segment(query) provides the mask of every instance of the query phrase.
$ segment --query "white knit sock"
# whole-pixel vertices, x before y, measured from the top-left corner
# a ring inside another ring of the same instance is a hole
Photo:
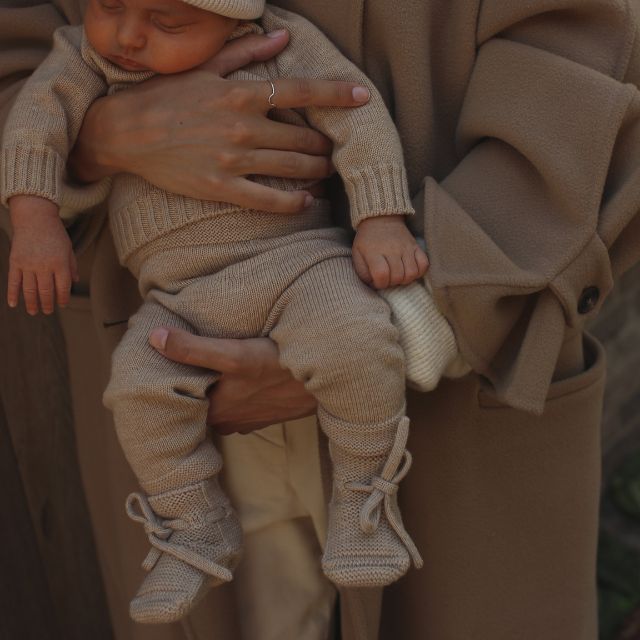
[[[385,299],[392,309],[392,320],[399,332],[399,341],[405,353],[406,361],[406,372],[408,385],[420,391],[431,391],[436,387],[442,377],[461,377],[471,371],[460,355],[453,332],[448,322],[438,309],[429,291],[420,283],[414,282],[408,285],[389,288],[378,292]]]

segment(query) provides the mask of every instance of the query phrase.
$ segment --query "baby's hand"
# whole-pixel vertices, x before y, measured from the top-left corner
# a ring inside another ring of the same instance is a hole
[[[358,225],[353,246],[353,261],[356,272],[364,282],[378,289],[382,289],[397,285],[406,285],[426,274],[429,264],[427,256],[420,248],[406,226],[403,216],[391,215],[365,219]]]
[[[49,201],[35,196],[13,196],[9,203],[14,234],[10,251],[7,300],[10,307],[17,307],[20,289],[23,293],[27,312],[31,315],[38,314],[38,299],[43,313],[48,314],[53,313],[55,300],[61,307],[69,302],[71,283],[78,280],[76,260],[72,250],[71,243],[63,224],[58,215],[58,206]]]

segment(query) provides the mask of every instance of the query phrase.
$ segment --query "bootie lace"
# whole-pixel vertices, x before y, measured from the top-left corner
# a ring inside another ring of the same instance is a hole
[[[194,525],[183,519],[160,520],[151,507],[145,495],[138,493],[133,493],[128,496],[126,503],[127,514],[133,520],[142,524],[152,547],[142,564],[142,568],[146,571],[151,571],[160,558],[162,553],[166,553],[182,561],[207,574],[226,582],[231,581],[233,576],[228,569],[185,546],[169,542],[169,538],[174,531],[185,530]],[[215,522],[227,516],[227,510],[223,507],[219,507],[207,513],[206,518],[208,522]]]
[[[378,527],[383,509],[389,523],[404,545],[411,557],[416,568],[420,569],[423,565],[422,558],[416,546],[403,525],[396,503],[396,495],[398,491],[400,481],[407,475],[412,463],[412,457],[409,451],[405,449],[409,433],[409,419],[404,416],[398,425],[396,437],[392,449],[380,475],[374,476],[369,484],[354,482],[345,483],[345,488],[370,494],[363,506],[360,513],[360,528],[366,534],[372,534]]]

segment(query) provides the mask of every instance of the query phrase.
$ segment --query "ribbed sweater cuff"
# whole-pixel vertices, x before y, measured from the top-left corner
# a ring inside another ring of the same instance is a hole
[[[414,211],[409,193],[405,167],[399,164],[366,167],[355,172],[346,172],[342,176],[350,203],[352,225],[355,230],[361,221],[367,218],[385,215],[412,215]]]
[[[41,148],[11,147],[2,149],[0,180],[1,201],[3,205],[7,207],[8,199],[15,195],[31,195],[38,196],[59,204],[62,181],[65,169],[65,162],[61,156],[49,148]]]

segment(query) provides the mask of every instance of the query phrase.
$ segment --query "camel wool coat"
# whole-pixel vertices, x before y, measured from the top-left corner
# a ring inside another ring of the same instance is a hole
[[[414,465],[400,492],[405,524],[424,555],[425,565],[384,592],[342,593],[341,619],[343,639],[462,640],[596,640],[595,558],[599,483],[599,422],[604,382],[603,349],[583,331],[586,323],[596,314],[617,278],[640,258],[640,49],[638,0],[282,0],[273,3],[301,13],[321,28],[345,54],[368,74],[382,93],[400,132],[416,215],[413,231],[425,234],[431,264],[430,279],[437,303],[452,325],[461,351],[475,373],[459,381],[445,381],[433,394],[408,393]],[[21,81],[45,57],[54,27],[81,21],[81,0],[4,0],[0,9],[0,118],[4,118]],[[77,246],[94,259],[91,274],[92,313],[105,358],[122,333],[122,324],[138,304],[134,286],[118,268],[105,230],[94,244],[100,216],[75,228]],[[195,636],[223,640],[240,637],[217,621]]]

